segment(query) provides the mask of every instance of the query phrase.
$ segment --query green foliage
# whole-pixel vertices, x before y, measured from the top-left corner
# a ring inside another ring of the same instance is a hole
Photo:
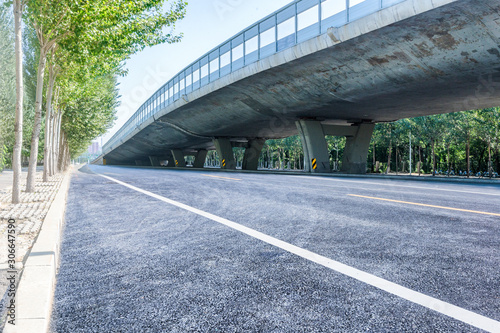
[[[491,150],[493,166],[493,170],[500,171],[499,135],[500,131],[500,108],[492,108],[488,109],[460,112],[401,120],[390,124],[377,124],[372,140],[372,146],[370,154],[373,154],[373,144],[375,148],[376,161],[387,162],[388,156],[389,138],[392,138],[394,147],[399,153],[399,171],[409,172],[409,136],[411,131],[412,141],[412,150],[413,172],[416,172],[416,163],[421,160],[423,169],[429,172],[433,170],[433,160],[432,148],[434,142],[434,152],[436,156],[436,170],[445,173],[449,170],[460,171],[467,170],[466,157],[466,143],[470,143],[471,170],[475,173],[481,171],[487,171],[489,156],[487,149]],[[395,170],[396,157],[393,153],[391,169]],[[372,167],[373,162],[370,155],[367,164]],[[390,125],[391,131],[387,131]]]
[[[28,63],[46,59],[57,74],[56,87],[57,93],[53,103],[55,111],[64,114],[62,127],[67,138],[72,156],[76,155],[87,147],[92,139],[103,134],[112,125],[117,99],[114,75],[124,74],[123,64],[131,55],[147,47],[163,43],[173,43],[179,41],[182,35],[175,35],[166,28],[173,30],[176,21],[184,17],[186,4],[182,1],[174,1],[169,10],[164,10],[165,0],[153,0],[131,1],[126,0],[86,1],[54,0],[49,3],[43,0],[27,0],[24,15],[25,24],[31,27],[36,38],[27,42],[32,48],[26,58]],[[36,85],[48,80],[42,76],[41,66],[38,78],[36,65],[29,72],[30,82],[25,90],[36,99],[31,108],[35,105],[45,105],[40,94],[36,96]],[[31,119],[40,119],[40,108]],[[43,151],[43,145],[39,144],[39,155]],[[32,134],[25,132],[24,138],[29,138]],[[40,135],[44,135],[43,125]]]
[[[0,148],[13,141],[13,130],[15,106],[15,68],[14,45],[13,22],[9,7],[0,6]]]
[[[0,172],[2,172],[6,165],[7,159],[7,152],[8,154],[7,146],[3,145],[0,145]]]
[[[184,18],[187,3],[182,1],[175,1],[168,12],[164,10],[165,0],[150,0],[136,1],[114,0],[92,0],[78,3],[77,9],[72,11],[73,19],[71,25],[66,31],[64,38],[60,41],[60,45],[71,53],[74,61],[81,65],[85,65],[91,71],[103,73],[125,73],[122,66],[123,62],[133,54],[141,51],[145,48],[163,43],[174,43],[180,41],[182,34],[174,35],[172,31],[166,32],[167,28],[173,29],[177,20]]]
[[[13,24],[11,13],[11,9],[0,5],[0,145],[5,145],[6,151],[3,156],[5,160],[4,165],[10,167],[11,163],[12,150],[14,145],[14,136],[15,100],[15,66],[14,47]],[[29,157],[30,138],[34,120],[34,107],[35,95],[36,73],[39,49],[35,31],[29,26],[25,26],[23,34],[24,43],[23,48],[24,56],[24,102],[23,143],[22,156]]]
[[[84,82],[69,82],[67,88],[67,94],[65,97],[66,104],[64,108],[63,123],[62,128],[68,138],[69,146],[72,156],[77,156],[87,149],[93,139],[105,133],[112,125],[115,119],[115,115],[118,97],[118,93],[116,87],[116,79],[112,76],[108,75],[89,79]]]

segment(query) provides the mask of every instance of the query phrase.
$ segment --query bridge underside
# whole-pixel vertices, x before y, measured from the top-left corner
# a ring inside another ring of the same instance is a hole
[[[366,156],[357,156],[365,154],[373,128],[369,124],[392,121],[404,118],[500,106],[500,3],[496,0],[460,0],[386,26],[336,44],[331,41],[339,35],[343,36],[356,29],[356,25],[369,24],[369,19],[356,21],[343,28],[308,41],[242,69],[242,75],[230,75],[210,84],[202,93],[196,92],[183,96],[183,100],[163,110],[151,121],[138,129],[133,137],[105,155],[107,164],[134,164],[139,160],[147,161],[151,157],[162,159],[171,158],[173,149],[188,154],[217,148],[219,138],[259,149],[256,140],[283,138],[300,133],[305,150],[317,151],[305,157],[311,159],[324,159],[321,137],[327,134],[347,136],[352,144],[354,162],[344,161],[348,166],[345,172],[362,173],[366,170]],[[293,60],[262,70],[263,63],[272,63],[284,57]],[[309,167],[310,171],[328,171],[328,166],[315,168]],[[305,133],[315,128],[324,132]],[[327,39],[331,46],[322,47]],[[310,142],[319,140],[316,146]]]

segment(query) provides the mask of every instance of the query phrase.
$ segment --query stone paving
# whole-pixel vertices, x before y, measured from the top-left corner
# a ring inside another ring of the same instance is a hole
[[[48,182],[42,182],[42,174],[38,173],[36,179],[35,193],[21,193],[21,203],[12,205],[11,200],[12,192],[11,187],[0,189],[0,295],[1,299],[0,304],[0,314],[4,313],[4,304],[6,299],[7,281],[8,244],[7,227],[9,219],[15,219],[16,223],[16,268],[21,268],[25,257],[33,245],[41,228],[42,223],[55,197],[64,177],[64,174],[53,175]],[[4,316],[0,317],[0,327],[2,327]],[[25,180],[20,187],[25,189]]]

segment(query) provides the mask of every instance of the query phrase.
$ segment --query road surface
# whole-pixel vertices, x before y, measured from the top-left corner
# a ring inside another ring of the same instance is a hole
[[[439,332],[475,332],[500,328],[500,186],[357,178],[344,178],[257,174],[86,166],[75,173],[70,187],[61,259],[54,304],[52,330],[56,332],[342,332],[348,331]]]

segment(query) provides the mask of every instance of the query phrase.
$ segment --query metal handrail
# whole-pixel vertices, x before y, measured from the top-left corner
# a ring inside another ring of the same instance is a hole
[[[183,69],[146,100],[123,126],[112,137],[103,147],[103,154],[113,150],[115,145],[129,134],[136,128],[159,111],[178,100],[184,95],[199,89],[218,79],[230,74],[246,66],[273,55],[309,39],[314,38],[326,32],[329,27],[338,27],[406,0],[296,0],[253,24],[211,50]],[[269,36],[275,36],[270,43],[262,39]]]

